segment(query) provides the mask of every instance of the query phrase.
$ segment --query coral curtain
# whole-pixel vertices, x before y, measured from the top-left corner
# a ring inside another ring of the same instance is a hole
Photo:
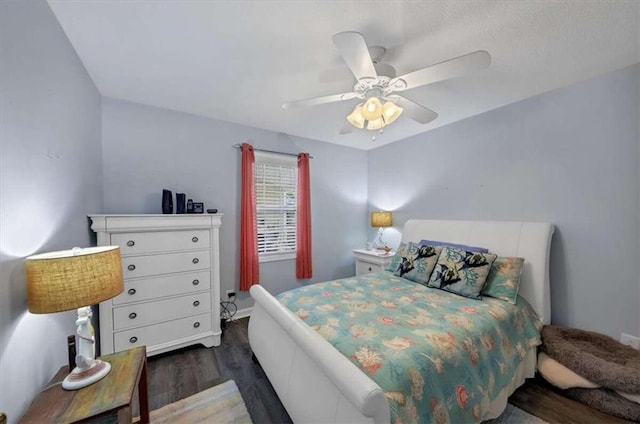
[[[312,277],[312,248],[311,215],[310,182],[309,157],[309,153],[300,153],[298,156],[298,190],[297,197],[298,201],[297,214],[297,220],[296,243],[297,248],[296,263],[296,275],[297,279],[308,279]]]
[[[241,212],[240,257],[240,291],[248,291],[252,285],[257,284],[259,280],[259,260],[257,238],[256,202],[255,191],[254,169],[255,157],[253,147],[247,143],[243,143],[241,148],[242,156],[242,167],[241,172],[242,176],[241,189]]]

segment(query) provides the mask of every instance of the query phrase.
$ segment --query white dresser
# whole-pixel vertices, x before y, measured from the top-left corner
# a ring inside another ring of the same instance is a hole
[[[202,344],[208,347],[219,345],[221,336],[220,321],[220,288],[219,233],[222,214],[186,214],[182,215],[90,215],[93,230],[97,233],[98,245],[118,245],[121,249],[125,288],[123,293],[99,305],[101,354],[107,354],[146,344],[148,356],[195,344]]]

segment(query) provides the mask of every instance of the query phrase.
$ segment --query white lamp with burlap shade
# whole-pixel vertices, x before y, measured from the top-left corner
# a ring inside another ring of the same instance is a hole
[[[383,242],[382,238],[383,232],[383,228],[387,227],[391,227],[393,225],[392,212],[386,211],[375,211],[371,213],[371,226],[379,228],[378,233],[376,244],[378,249],[390,250],[387,245]]]
[[[79,314],[76,321],[79,348],[75,367],[62,383],[64,389],[75,390],[96,382],[108,374],[111,367],[109,363],[95,359],[95,344],[94,331],[91,322],[91,306],[114,297],[124,290],[124,285],[120,249],[115,245],[89,248],[75,248],[71,250],[53,252],[35,255],[26,258],[27,289],[28,310],[33,313],[51,313],[77,309]]]

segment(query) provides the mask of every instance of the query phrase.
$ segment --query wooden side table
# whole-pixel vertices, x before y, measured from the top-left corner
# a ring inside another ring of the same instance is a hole
[[[45,422],[66,423],[71,423],[116,412],[119,422],[132,423],[132,403],[136,385],[138,389],[140,414],[140,423],[149,423],[146,347],[139,347],[103,356],[99,358],[110,363],[112,368],[109,374],[98,382],[84,388],[73,391],[64,390],[60,384],[68,372],[68,366],[62,367],[50,382],[47,388],[36,398],[19,423],[41,423]]]

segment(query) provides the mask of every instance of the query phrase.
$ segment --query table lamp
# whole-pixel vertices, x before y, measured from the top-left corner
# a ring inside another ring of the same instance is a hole
[[[114,297],[124,290],[120,248],[115,245],[89,248],[75,248],[71,250],[53,252],[35,255],[26,258],[27,289],[28,310],[33,313],[51,313],[77,309],[78,315],[76,322],[79,349],[76,358],[76,366],[64,380],[61,386],[67,390],[76,390],[98,381],[110,372],[111,367],[109,363],[95,359],[95,345],[94,330],[90,320],[92,315],[90,306]]]
[[[376,211],[371,213],[371,227],[378,227],[378,233],[376,243],[378,248],[389,252],[390,248],[383,242],[382,238],[383,232],[385,227],[391,227],[393,223],[392,220],[392,212],[386,211]]]

